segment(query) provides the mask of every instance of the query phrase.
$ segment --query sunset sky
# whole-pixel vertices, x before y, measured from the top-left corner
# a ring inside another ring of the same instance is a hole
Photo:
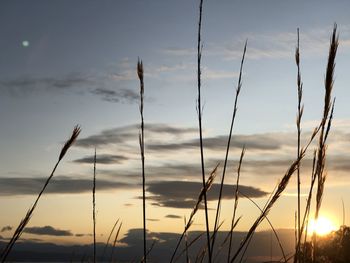
[[[5,239],[10,236],[32,203],[57,160],[61,147],[77,123],[83,128],[78,141],[65,157],[38,206],[22,238],[46,240],[61,243],[92,243],[92,200],[93,152],[97,147],[97,192],[96,199],[98,240],[104,243],[115,221],[119,218],[123,221],[122,235],[126,235],[130,229],[142,228],[141,167],[138,141],[139,123],[139,84],[136,72],[137,57],[143,60],[145,75],[145,122],[147,209],[147,227],[150,232],[181,232],[183,228],[183,216],[188,217],[201,188],[200,158],[196,106],[196,55],[198,16],[198,1],[179,0],[175,1],[153,0],[106,1],[66,0],[37,1],[1,0],[0,8],[0,237]],[[294,57],[297,38],[296,29],[300,27],[301,72],[304,85],[304,116],[302,120],[302,142],[305,143],[322,115],[325,73],[330,35],[335,22],[338,26],[340,43],[336,61],[334,94],[336,101],[334,121],[329,140],[327,167],[328,175],[321,214],[331,219],[338,228],[342,223],[342,198],[345,205],[345,224],[350,225],[350,180],[348,172],[350,168],[350,73],[350,2],[345,0],[333,1],[286,1],[277,0],[215,1],[205,0],[203,8],[203,33],[202,84],[204,144],[206,170],[208,175],[218,162],[223,161],[244,42],[248,39],[247,53],[244,67],[242,91],[240,95],[227,173],[227,183],[222,212],[223,230],[228,230],[233,206],[232,186],[236,179],[237,162],[242,146],[247,145],[241,176],[241,189],[262,206],[296,156],[296,118],[297,106],[296,67]],[[271,211],[270,218],[276,228],[294,228],[294,214],[297,208],[296,181],[294,176],[284,194]],[[238,214],[243,216],[236,230],[247,230],[260,212],[247,199],[240,199]],[[313,144],[302,163],[302,205],[304,206],[310,180]],[[204,230],[204,216],[202,211],[196,215],[193,230]],[[216,206],[216,195],[212,193],[209,197],[211,209]],[[214,210],[210,210],[212,228],[214,220]],[[269,229],[264,222],[258,230]],[[219,168],[217,183],[222,174]]]

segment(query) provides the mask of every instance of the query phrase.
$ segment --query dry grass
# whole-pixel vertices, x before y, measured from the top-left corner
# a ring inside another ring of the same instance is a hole
[[[299,29],[297,33],[297,45],[295,53],[295,58],[297,69],[297,91],[298,97],[296,125],[297,129],[297,153],[295,161],[293,161],[262,209],[250,198],[239,191],[241,169],[246,148],[242,149],[238,165],[235,191],[233,196],[234,200],[232,212],[232,216],[229,233],[217,251],[214,251],[216,237],[223,222],[220,223],[220,215],[223,187],[225,183],[225,176],[229,155],[231,140],[237,109],[238,98],[242,87],[242,75],[247,45],[246,41],[244,48],[240,68],[238,83],[236,90],[230,128],[225,152],[224,163],[216,209],[214,227],[212,236],[210,236],[207,198],[207,194],[213,184],[219,163],[213,170],[206,180],[205,172],[204,153],[202,123],[201,80],[201,66],[202,48],[201,33],[203,6],[203,0],[200,0],[197,42],[197,86],[198,92],[197,105],[200,155],[201,161],[202,188],[195,204],[188,219],[185,223],[184,229],[178,241],[169,262],[177,261],[185,252],[186,262],[190,262],[189,248],[205,233],[200,234],[189,243],[187,234],[194,221],[194,217],[202,206],[204,206],[206,232],[206,243],[197,255],[196,262],[202,262],[208,253],[208,262],[214,261],[228,242],[227,262],[242,261],[254,234],[261,223],[266,219],[275,235],[283,255],[284,262],[288,261],[280,240],[271,221],[268,219],[268,215],[287,187],[293,174],[297,172],[297,195],[296,232],[295,237],[296,241],[294,258],[294,262],[305,262],[307,229],[310,213],[314,188],[316,187],[315,208],[314,220],[317,220],[321,207],[327,174],[325,170],[326,162],[327,139],[331,128],[335,101],[332,97],[334,78],[335,61],[338,45],[338,37],[336,24],[331,37],[325,81],[325,89],[323,113],[319,126],[315,128],[305,146],[301,148],[301,122],[304,108],[302,104],[303,84],[301,79],[299,37]],[[143,257],[140,262],[146,262],[156,242],[154,242],[147,251],[146,234],[146,193],[145,162],[144,115],[144,71],[143,64],[140,59],[137,64],[137,73],[140,84],[140,122],[139,141],[142,171],[143,228]],[[59,155],[58,160],[31,208],[28,211],[18,226],[9,242],[1,255],[1,261],[5,262],[14,245],[21,235],[24,229],[29,222],[38,202],[54,174],[59,164],[80,133],[80,128],[76,125],[71,136],[64,145]],[[243,196],[249,200],[259,209],[260,213],[237,248],[233,253],[232,248],[233,231],[240,221],[241,217],[236,220],[239,196]],[[314,153],[313,166],[305,211],[301,212],[300,169],[300,163],[317,134],[319,136],[317,148]],[[93,262],[97,262],[96,249],[96,205],[95,201],[96,187],[96,150],[95,148],[92,196],[93,216]],[[114,251],[122,225],[120,223],[113,242],[110,262],[114,261]],[[315,232],[312,237],[313,251],[313,260],[317,260],[317,238]],[[103,259],[114,230],[119,222],[119,218],[112,228],[102,255]],[[178,250],[183,239],[185,239],[185,249],[175,258]]]
[[[66,142],[62,148],[57,162],[56,163],[50,175],[47,179],[44,185],[38,195],[34,203],[31,207],[27,212],[25,216],[21,221],[14,233],[8,244],[6,246],[1,255],[1,262],[5,262],[14,245],[18,239],[19,239],[22,234],[24,229],[29,222],[38,203],[41,197],[54,174],[59,164],[67,152],[68,150],[73,144],[75,142],[81,131],[80,127],[76,125],[74,129],[71,136]]]
[[[139,60],[137,64],[137,73],[139,78],[140,84],[140,114],[141,120],[140,129],[139,140],[140,150],[142,169],[142,182],[143,212],[143,231],[144,253],[144,262],[147,262],[147,254],[146,233],[146,206],[145,185],[145,156],[144,151],[145,147],[144,142],[144,110],[143,112],[144,104],[144,76],[143,65],[142,61]]]
[[[203,4],[203,0],[200,0],[199,9],[199,16],[197,42],[197,82],[198,96],[197,105],[198,117],[199,131],[200,151],[201,165],[202,181],[203,189],[205,189],[206,185],[205,171],[203,143],[202,120],[202,116],[201,93],[201,61],[202,53],[201,30],[202,20]],[[210,233],[209,222],[208,211],[206,191],[203,194],[205,214],[206,233],[207,239],[207,248],[209,255],[209,262],[211,262],[212,252],[211,254]]]

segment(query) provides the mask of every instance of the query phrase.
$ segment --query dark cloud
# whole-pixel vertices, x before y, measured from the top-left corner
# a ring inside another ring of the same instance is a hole
[[[26,195],[37,194],[46,180],[45,178],[25,178],[0,178],[0,195]],[[46,193],[76,193],[89,192],[92,188],[92,184],[91,180],[83,179],[77,179],[59,176],[53,178],[51,182],[46,189]],[[136,186],[131,184],[119,182],[103,180],[97,180],[96,185],[96,191],[126,189],[134,188]]]
[[[6,91],[12,95],[18,96],[27,95],[34,92],[51,91],[56,91],[69,90],[73,89],[77,91],[76,89],[83,87],[85,88],[91,86],[96,86],[97,82],[92,77],[78,73],[73,73],[60,77],[44,77],[40,78],[26,77],[19,77],[15,79],[0,80],[0,90]]]
[[[231,147],[237,148],[241,149],[244,145],[247,150],[277,150],[286,145],[294,145],[279,134],[275,134],[271,133],[269,134],[240,135],[232,135]],[[199,139],[193,139],[184,142],[176,143],[154,144],[148,145],[148,149],[156,151],[161,151],[159,150],[168,151],[177,151],[181,150],[199,148]],[[203,139],[203,144],[205,149],[216,150],[225,150],[227,146],[227,136],[220,135],[220,136],[211,137]]]
[[[199,148],[199,143],[197,133],[197,128],[181,128],[163,124],[152,123],[145,125],[145,130],[149,137],[155,136],[159,140],[152,140],[146,144],[146,150],[158,152],[163,151],[178,151]],[[231,142],[231,147],[241,149],[244,144],[247,150],[273,151],[278,150],[285,146],[294,146],[293,133],[266,133],[264,134],[240,135],[233,135]],[[116,128],[105,130],[97,134],[78,140],[77,145],[81,147],[88,147],[103,146],[111,144],[115,144],[122,145],[130,141],[137,141],[139,129],[139,124],[135,124]],[[204,138],[203,142],[205,149],[216,151],[226,150],[227,136],[223,135],[218,136]],[[167,137],[163,142],[155,135],[161,135],[161,134],[173,136],[176,136],[176,139]],[[178,136],[187,135],[193,135],[193,139],[181,140]]]
[[[78,140],[76,144],[77,146],[84,147],[88,148],[93,147],[103,146],[113,144],[124,144],[130,141],[138,141],[139,124],[133,124],[135,125],[130,125],[101,131],[99,134],[94,135],[84,138]],[[197,132],[197,129],[193,128],[181,128],[168,125],[164,124],[154,123],[150,123],[145,125],[145,130],[149,136],[156,136],[164,134],[175,136],[179,136],[192,133]]]
[[[51,226],[46,226],[42,227],[29,227],[25,228],[23,232],[26,233],[37,235],[42,235],[59,236],[71,236],[73,235],[70,230],[64,230],[56,229]]]
[[[183,208],[192,208],[197,200],[198,199],[198,195],[202,187],[202,183],[198,182],[176,181],[165,181],[161,182],[153,182],[148,184],[147,191],[152,195],[147,198],[150,200],[156,205],[164,207]],[[257,188],[249,186],[240,185],[239,188],[240,192],[249,197],[254,198],[264,197],[267,193]],[[224,185],[223,189],[222,198],[225,199],[233,199],[236,187],[235,185]],[[207,200],[210,201],[217,200],[218,195],[220,187],[220,184],[214,184],[211,189],[207,195]]]
[[[178,215],[169,214],[165,216],[165,218],[178,219],[182,218],[182,217]]]
[[[9,226],[4,226],[1,230],[0,232],[4,232],[11,231],[12,230],[12,226],[7,225]]]
[[[123,162],[124,161],[128,160],[128,158],[122,155],[117,155],[101,154],[97,154],[96,158],[96,162],[100,164],[119,164]],[[79,163],[85,163],[90,164],[94,163],[94,156],[89,156],[74,160],[74,162]]]
[[[88,236],[92,236],[92,234],[83,234],[79,233],[74,235],[77,237],[81,237]]]
[[[157,222],[161,220],[159,219],[148,218],[147,221],[153,222]]]
[[[139,101],[139,94],[133,90],[118,88],[110,89],[105,87],[112,84],[105,79],[109,78],[99,76],[95,76],[79,73],[71,73],[67,75],[51,77],[28,77],[24,76],[11,79],[0,79],[0,91],[4,91],[8,94],[14,96],[25,96],[31,94],[40,93],[45,91],[50,92],[67,91],[74,92],[78,94],[90,94],[98,97],[105,101],[119,103],[134,103]]]
[[[121,102],[132,103],[138,103],[139,99],[139,94],[136,92],[132,90],[126,89],[118,89],[114,90],[103,88],[98,88],[93,90],[92,89],[91,93],[100,97],[105,101],[117,103]]]

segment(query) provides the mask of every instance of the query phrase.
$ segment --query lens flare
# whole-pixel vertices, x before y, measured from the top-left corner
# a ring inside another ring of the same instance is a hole
[[[22,46],[24,47],[28,47],[29,45],[29,41],[25,40],[26,41],[22,41]]]

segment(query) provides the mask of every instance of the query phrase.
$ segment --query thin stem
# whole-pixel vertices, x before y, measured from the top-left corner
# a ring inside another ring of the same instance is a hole
[[[143,113],[144,101],[144,90],[143,69],[143,63],[139,59],[137,67],[137,71],[140,82],[140,113],[141,119],[139,139],[142,167],[142,190],[143,196],[142,194],[143,200],[143,234],[144,256],[144,262],[146,263],[147,261],[146,237],[146,207],[145,186],[145,165],[144,144],[144,117]]]
[[[239,194],[238,196],[239,190],[239,183],[241,167],[243,159],[245,152],[245,147],[243,147],[240,158],[237,173],[237,177],[235,193],[235,199],[233,213],[231,224],[230,232],[229,247],[227,261],[228,262],[230,261],[231,251],[232,242],[233,230],[234,229],[236,213],[238,205],[238,200]]]
[[[199,130],[200,144],[201,166],[202,178],[203,188],[205,188],[205,173],[204,156],[203,147],[202,124],[202,116],[201,93],[201,51],[202,49],[201,34],[202,12],[203,0],[200,0],[199,13],[198,31],[197,52],[197,74],[198,96],[198,114]],[[209,220],[208,216],[207,197],[205,191],[204,193],[205,218],[206,227],[207,241],[208,252],[209,256],[209,262],[211,262],[211,254],[210,239]]]
[[[295,54],[295,58],[297,67],[297,78],[298,100],[298,109],[296,125],[297,125],[297,158],[301,157],[300,156],[301,140],[301,120],[303,113],[302,98],[303,88],[303,84],[301,80],[300,61],[299,35],[299,27],[297,30],[297,46]],[[298,164],[297,171],[297,193],[298,197],[297,202],[297,221],[296,226],[297,224],[296,230],[297,228],[296,235],[296,255],[293,262],[300,262],[300,250],[301,228],[301,210],[300,206],[301,200],[300,184],[301,186],[300,175],[300,164]]]
[[[216,230],[218,223],[220,219],[221,203],[223,187],[224,183],[225,175],[227,164],[230,147],[232,135],[233,128],[235,120],[237,109],[238,96],[239,96],[241,90],[242,84],[242,77],[243,65],[245,57],[247,44],[246,40],[244,47],[243,55],[241,60],[239,77],[236,91],[234,105],[232,115],[230,128],[226,150],[224,163],[223,170],[220,187],[216,213],[213,236],[212,240],[212,244],[211,245],[213,251],[214,249],[214,244],[216,239],[216,235],[217,231]]]
[[[93,181],[93,217],[93,244],[94,242],[93,251],[93,262],[95,263],[96,261],[96,215],[95,204],[96,206],[95,199],[96,181],[96,149],[95,147],[94,160],[94,164]]]
[[[6,246],[1,255],[1,262],[5,262],[9,254],[17,240],[18,240],[23,232],[24,229],[29,222],[34,211],[41,197],[50,181],[54,174],[59,164],[65,155],[68,150],[76,140],[81,130],[79,126],[75,126],[75,127],[71,136],[66,142],[62,148],[57,162],[56,163],[50,175],[47,179],[44,185],[38,195],[34,203],[30,209],[27,212],[25,216],[21,221],[8,244]]]

